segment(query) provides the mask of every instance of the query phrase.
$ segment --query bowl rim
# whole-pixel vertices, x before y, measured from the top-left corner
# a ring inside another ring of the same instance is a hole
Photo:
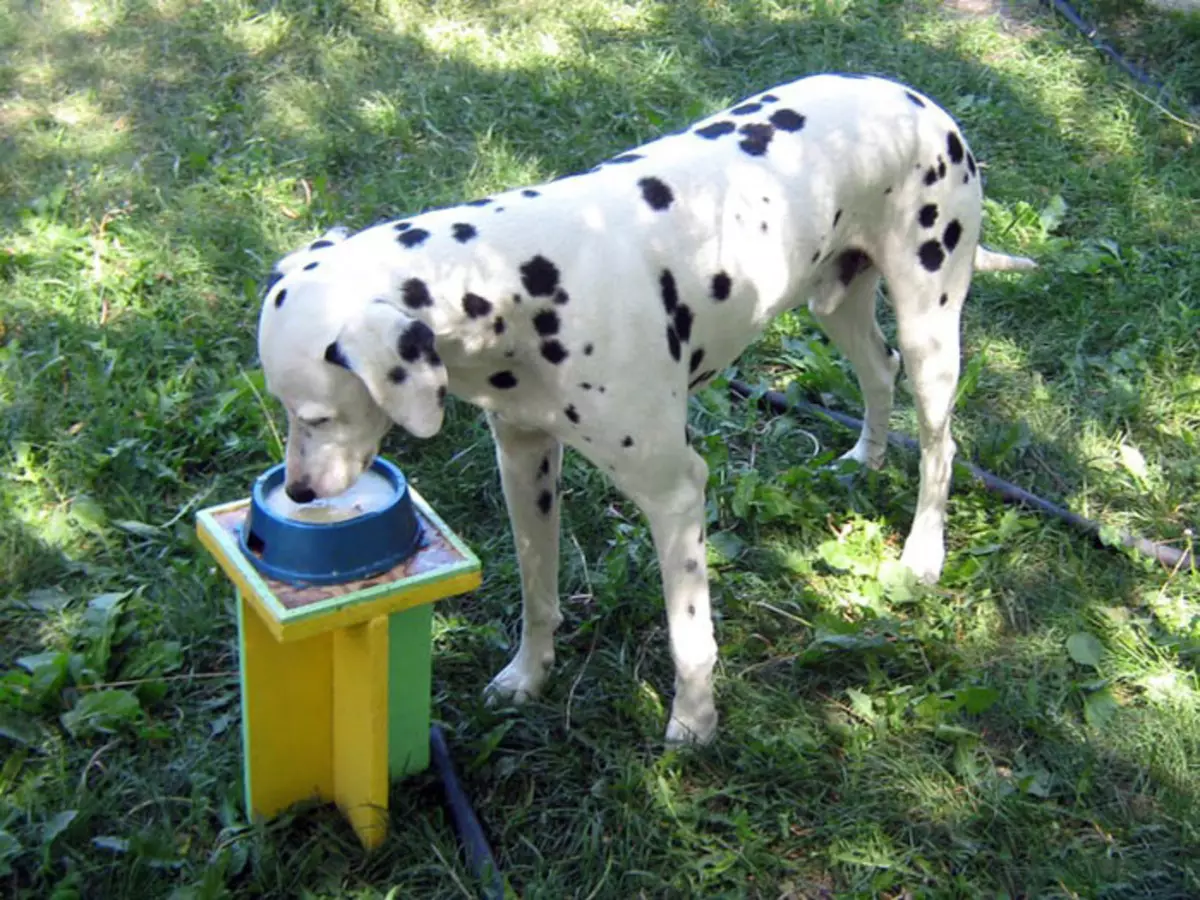
[[[398,466],[381,456],[376,456],[368,468],[386,478],[395,491],[391,501],[379,508],[351,518],[327,522],[312,522],[280,515],[268,506],[266,499],[268,485],[273,488],[277,479],[281,484],[285,474],[286,463],[281,462],[271,467],[257,477],[252,486],[251,506],[274,523],[290,529],[325,531],[357,527],[392,511],[408,493],[407,480]]]

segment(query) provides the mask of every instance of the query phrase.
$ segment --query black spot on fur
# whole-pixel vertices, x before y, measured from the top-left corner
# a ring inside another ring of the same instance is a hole
[[[948,302],[948,296],[946,293],[942,293],[939,299],[939,306],[946,306]]]
[[[560,287],[555,292],[552,299],[555,304],[564,305],[568,302],[570,298],[568,293]]]
[[[923,267],[930,272],[935,272],[940,269],[944,261],[944,253],[940,243],[935,240],[924,242],[919,249],[918,256]]]
[[[714,275],[711,280],[711,294],[714,300],[723,301],[729,297],[731,290],[731,278],[726,272],[722,271]]]
[[[540,512],[544,515],[549,515],[553,504],[553,494],[548,490],[544,490],[539,493],[537,502]]]
[[[467,202],[465,205],[473,207],[482,207],[490,204],[494,201],[490,198],[480,198]]]
[[[943,235],[943,243],[948,251],[953,251],[958,244],[962,233],[962,227],[958,220],[953,220],[947,225]]]
[[[930,167],[926,172],[923,181],[926,186],[933,186],[938,180],[938,175],[936,170],[934,167]]]
[[[387,376],[389,382],[397,385],[403,383],[407,377],[407,372],[402,366],[395,366],[388,371]]]
[[[697,560],[693,559],[688,559],[685,563],[684,568],[687,573],[695,573],[699,568],[699,564]]]
[[[503,317],[498,316],[493,322],[493,330],[496,335],[500,335],[504,333],[506,329],[506,323]]]
[[[837,226],[843,214],[843,210],[838,209],[835,214],[833,221],[833,228]]]
[[[401,357],[405,362],[412,363],[422,356],[433,366],[441,363],[434,349],[434,334],[430,327],[421,321],[413,321],[402,334],[398,343],[398,351]]]
[[[817,263],[820,257],[820,251],[818,250],[813,253],[811,259],[811,263]]]
[[[691,355],[689,362],[689,373],[694,373],[699,367],[705,356],[705,351],[701,348],[697,348]]]
[[[673,193],[667,185],[657,178],[647,177],[639,180],[638,184],[641,189],[643,198],[652,209],[659,211],[667,209],[673,201]]]
[[[543,357],[548,361],[554,364],[559,364],[568,356],[568,352],[558,340],[547,340],[541,344],[540,350]]]
[[[405,221],[401,221],[396,223],[393,227],[398,233],[403,232],[408,230],[412,227],[410,222]]]
[[[594,345],[588,342],[584,347],[583,351],[584,355],[588,356],[592,355],[594,349]]]
[[[963,160],[964,154],[964,149],[961,141],[959,137],[954,131],[948,132],[947,143],[947,147],[949,156],[952,163],[957,164]]]
[[[975,175],[977,170],[976,167],[976,161],[972,153],[969,150],[966,155],[967,164],[970,175]]]
[[[540,196],[540,192],[532,189],[525,189],[521,191],[522,196],[529,198],[534,198]]]
[[[693,315],[689,307],[685,304],[681,304],[675,309],[674,318],[674,328],[680,340],[685,343],[690,339],[691,329],[693,321]]]
[[[311,244],[308,249],[313,250],[321,249],[333,246],[334,242],[324,239],[319,239]]]
[[[324,357],[325,361],[329,363],[349,370],[351,367],[349,362],[342,352],[337,342],[335,341],[326,346]]]
[[[264,292],[269,292],[272,287],[284,277],[284,273],[277,270],[272,270],[267,277]],[[313,263],[305,267],[305,270],[309,270],[310,266],[314,266],[317,264]]]
[[[935,224],[938,217],[938,207],[934,204],[926,204],[920,210],[918,216],[918,221],[922,227],[929,228]]]
[[[610,163],[621,164],[630,163],[644,158],[641,154],[633,153],[625,153],[609,160]]]
[[[867,254],[858,248],[851,248],[841,253],[837,259],[838,273],[838,279],[844,286],[848,286],[856,276],[870,267],[871,261]]]
[[[689,383],[689,391],[694,389],[699,385],[704,383],[715,376],[716,371],[711,369],[703,372]]]
[[[474,293],[468,292],[462,297],[462,306],[468,317],[472,319],[484,317],[492,311],[493,306],[488,300]]]
[[[280,289],[276,295],[274,301],[274,306],[279,309],[283,304],[286,298],[287,293],[287,289]]]
[[[668,314],[673,314],[678,304],[678,295],[675,281],[672,273],[668,270],[664,269],[660,276],[660,290],[664,306]]]
[[[938,167],[937,172],[939,180],[945,177],[947,169],[945,161],[942,157],[939,156],[938,161]]]
[[[524,287],[531,296],[551,296],[558,286],[559,272],[556,266],[542,255],[537,255],[520,266],[520,270]]]
[[[589,391],[592,390],[593,386],[590,382],[581,382],[579,385],[580,388],[585,391]]]
[[[629,448],[634,445],[634,441],[632,437],[627,435],[621,440],[621,446],[624,448]]]
[[[750,102],[735,107],[730,110],[731,114],[736,115],[748,115],[757,112],[762,108],[760,103]]]
[[[311,271],[318,267],[319,263],[315,261],[309,263],[303,267],[303,271]]]
[[[726,120],[722,120],[696,129],[694,133],[699,136],[706,139],[713,140],[735,131],[736,125],[732,122]]]
[[[696,610],[694,604],[688,604],[687,610],[689,617],[694,617],[696,614]]]
[[[543,310],[536,314],[533,319],[534,328],[540,336],[550,336],[558,333],[560,325],[558,315],[552,310]]]
[[[398,242],[407,248],[413,248],[423,243],[429,236],[429,232],[420,228],[413,228],[398,235]]]
[[[806,118],[802,115],[789,108],[782,108],[773,112],[769,118],[769,122],[775,127],[782,131],[791,132],[795,132],[800,130],[805,126]]]
[[[538,478],[545,477],[549,474],[550,466],[550,461],[549,456],[544,456],[541,461],[537,474]]]
[[[494,387],[500,389],[511,389],[517,387],[518,381],[513,372],[506,370],[493,373],[488,379],[490,384]]]
[[[681,358],[681,347],[679,337],[673,325],[668,325],[667,330],[667,339],[669,351],[673,359],[678,362]]]
[[[739,147],[747,154],[753,156],[760,156],[765,155],[773,136],[774,128],[770,125],[758,123],[752,123],[740,127],[739,132],[744,135],[743,140],[739,142]]]
[[[454,223],[452,226],[452,234],[455,240],[461,243],[466,243],[478,235],[475,227],[468,223]]]
[[[927,105],[925,103],[921,98],[909,91],[905,91],[905,95],[909,100],[911,102],[918,107],[923,108]]]
[[[889,186],[889,187],[885,189],[884,194],[886,196],[892,194],[893,190],[893,186]]]
[[[444,384],[438,387],[436,395],[438,404],[440,408],[444,408],[447,394],[447,388]]]
[[[406,306],[416,309],[433,305],[433,299],[424,281],[416,278],[409,278],[402,286],[402,299]]]
[[[569,420],[574,424],[578,424],[580,420],[580,417],[574,405],[569,405],[565,408],[564,413]]]
[[[764,103],[773,103],[778,102],[779,98],[772,94],[766,93],[759,98],[759,102]]]

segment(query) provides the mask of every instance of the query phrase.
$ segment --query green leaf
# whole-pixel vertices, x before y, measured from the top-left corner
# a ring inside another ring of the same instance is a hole
[[[21,745],[31,747],[37,744],[41,737],[40,731],[36,721],[25,717],[13,709],[0,707],[0,737]]]
[[[101,532],[107,524],[107,516],[102,507],[97,501],[88,495],[82,494],[74,498],[70,506],[70,514],[86,531]]]
[[[1089,725],[1095,728],[1102,728],[1109,723],[1119,708],[1118,702],[1107,687],[1086,695],[1084,702],[1084,711],[1085,719]]]
[[[123,725],[132,725],[141,715],[141,707],[136,694],[126,690],[110,690],[84,693],[74,707],[61,717],[64,726],[74,737],[83,737],[95,733],[114,733]]]
[[[1068,207],[1064,198],[1060,195],[1054,195],[1037,215],[1043,231],[1048,234],[1056,230],[1061,224],[1065,217]]]
[[[1085,632],[1078,632],[1071,635],[1067,640],[1066,645],[1069,656],[1077,664],[1099,669],[1105,654],[1105,649],[1099,640],[1094,636]]]
[[[70,825],[78,815],[78,811],[73,809],[59,811],[42,825],[42,847],[49,847],[57,837],[61,835]]]
[[[122,520],[113,520],[112,525],[122,530],[137,536],[149,538],[161,535],[161,529],[157,526],[134,520]]]
[[[1000,698],[1000,692],[994,688],[972,686],[956,692],[956,698],[967,712],[973,714],[980,714],[994,705]]]
[[[120,614],[122,602],[129,596],[130,591],[105,593],[92,598],[88,604],[80,631],[81,636],[91,642],[84,652],[88,663],[101,677],[107,668],[113,637]]]
[[[836,571],[850,571],[854,566],[854,557],[850,550],[844,542],[832,538],[821,543],[818,548],[818,554],[828,567]]]
[[[24,599],[25,604],[33,610],[45,612],[57,611],[62,609],[70,602],[71,596],[57,588],[41,588],[30,592]]]
[[[858,689],[852,687],[847,689],[846,693],[850,701],[850,705],[855,714],[868,723],[873,723],[876,718],[873,702],[870,696]]]
[[[736,533],[729,531],[724,531],[708,535],[709,564],[717,564],[733,562],[744,551],[745,543]]]

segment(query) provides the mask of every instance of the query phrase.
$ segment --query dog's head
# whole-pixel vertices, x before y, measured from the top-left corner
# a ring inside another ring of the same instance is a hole
[[[294,501],[303,502],[339,493],[349,487],[371,463],[393,421],[421,439],[436,434],[442,425],[447,375],[435,349],[432,329],[398,305],[393,273],[344,247],[345,232],[335,231],[281,261],[272,273],[259,321],[258,346],[268,390],[282,402],[288,414],[285,490]]]

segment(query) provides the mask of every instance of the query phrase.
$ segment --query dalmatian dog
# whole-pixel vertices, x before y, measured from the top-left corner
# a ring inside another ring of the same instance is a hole
[[[370,227],[356,234],[332,233],[279,262],[264,300],[258,338],[267,386],[287,410],[286,491],[298,503],[343,492],[365,470],[393,422],[420,439],[439,432],[447,393],[484,409],[495,440],[502,485],[519,560],[523,607],[519,649],[487,688],[492,697],[522,702],[542,689],[555,658],[553,635],[558,625],[559,475],[564,444],[602,468],[647,517],[660,564],[676,680],[667,736],[669,742],[707,742],[717,728],[712,679],[717,654],[706,571],[704,513],[707,466],[686,440],[687,398],[732,362],[773,317],[804,303],[855,369],[866,407],[861,435],[845,456],[871,468],[882,466],[895,380],[902,358],[915,395],[921,448],[919,498],[901,562],[923,580],[936,582],[943,564],[945,511],[954,452],[949,420],[959,372],[959,325],[973,270],[1025,269],[1034,263],[978,248],[981,213],[980,169],[954,120],[924,95],[892,81],[854,75],[817,75],[766,90],[674,134],[611,158],[587,172]],[[898,328],[899,353],[889,348],[874,316],[879,278],[886,278]]]

